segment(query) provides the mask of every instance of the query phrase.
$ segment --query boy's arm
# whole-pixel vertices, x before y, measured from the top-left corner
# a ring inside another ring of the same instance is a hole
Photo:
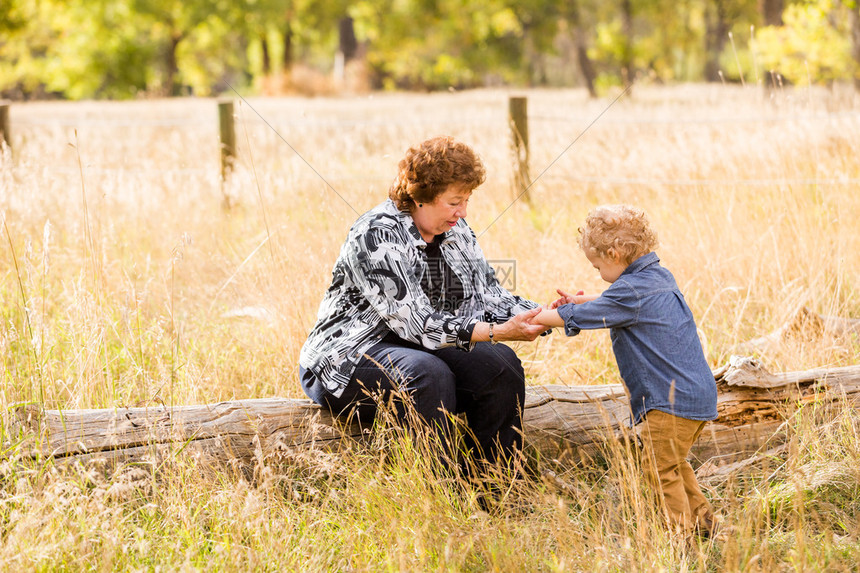
[[[584,295],[584,291],[580,290],[574,295],[568,293],[560,289],[557,289],[557,293],[562,297],[550,303],[547,308],[551,309],[555,309],[564,304],[580,304],[594,300],[600,296],[599,294]]]
[[[532,318],[532,322],[549,327],[564,327],[564,321],[559,314],[557,310],[544,308],[539,314]]]
[[[564,325],[566,335],[574,336],[584,329],[595,329],[627,327],[637,323],[642,300],[628,282],[620,278],[600,295],[592,300],[578,304],[568,304],[560,306],[557,311]]]
[[[582,304],[599,298],[600,294],[585,295],[583,291],[579,291],[574,295],[568,293],[558,288],[557,291],[562,297],[542,308],[539,314],[532,318],[532,322],[538,324],[549,327],[564,327],[564,319],[561,317],[556,309],[561,306],[567,304]]]
[[[637,322],[641,301],[629,284],[623,280],[618,280],[600,295],[568,295],[560,291],[564,298],[570,297],[571,301],[554,308],[554,303],[544,307],[536,317],[532,318],[532,322],[551,327],[564,327],[566,336],[576,336],[583,329],[597,329],[629,326]]]

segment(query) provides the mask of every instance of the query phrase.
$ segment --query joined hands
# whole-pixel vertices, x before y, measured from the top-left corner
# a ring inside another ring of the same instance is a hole
[[[549,310],[553,310],[564,304],[580,304],[592,300],[597,297],[593,295],[585,295],[583,290],[578,290],[575,296],[560,289],[557,289],[557,293],[562,297],[548,304],[545,308]]]

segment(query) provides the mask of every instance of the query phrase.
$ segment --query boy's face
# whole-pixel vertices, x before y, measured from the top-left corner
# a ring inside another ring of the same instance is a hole
[[[617,257],[606,257],[586,252],[585,255],[594,268],[599,271],[602,279],[609,283],[614,283],[628,266]]]

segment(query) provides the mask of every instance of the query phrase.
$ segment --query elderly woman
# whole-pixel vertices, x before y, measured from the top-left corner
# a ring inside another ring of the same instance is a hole
[[[474,440],[470,445],[481,462],[506,461],[521,442],[521,420],[525,389],[523,368],[514,351],[498,341],[532,341],[546,329],[529,321],[539,310],[538,304],[511,294],[500,285],[465,220],[469,198],[486,177],[482,162],[470,147],[449,137],[436,137],[409,149],[399,164],[399,172],[389,191],[389,199],[361,216],[351,228],[334,267],[331,283],[318,310],[318,319],[299,355],[302,388],[311,399],[337,413],[356,412],[361,420],[372,418],[379,403],[395,399],[397,415],[406,421],[406,401],[429,426],[446,429],[450,414],[463,414]]]

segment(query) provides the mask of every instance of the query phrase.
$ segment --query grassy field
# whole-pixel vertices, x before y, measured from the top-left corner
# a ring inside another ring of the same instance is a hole
[[[505,93],[496,91],[331,99],[251,99],[237,107],[238,165],[226,184],[219,179],[217,112],[213,100],[15,104],[12,110],[13,149],[0,164],[0,354],[3,366],[0,406],[32,401],[47,408],[99,408],[154,403],[185,404],[270,396],[303,397],[297,382],[297,361],[343,238],[356,216],[385,199],[398,161],[408,146],[433,135],[450,134],[474,146],[488,166],[488,181],[473,195],[468,219],[489,259],[514,261],[517,293],[544,303],[554,298],[556,286],[596,292],[605,287],[575,245],[576,229],[589,209],[601,203],[632,202],[648,211],[660,239],[659,255],[676,276],[698,322],[711,366],[722,365],[740,344],[779,327],[803,306],[821,314],[860,318],[860,96],[835,91],[787,90],[768,94],[750,86],[638,87],[617,102],[589,100],[582,91],[529,91],[532,201],[514,200]],[[794,411],[787,426],[789,454],[768,467],[706,486],[727,527],[719,540],[690,545],[663,532],[630,453],[612,450],[608,466],[556,468],[573,487],[562,493],[532,477],[514,483],[499,512],[479,512],[472,490],[455,480],[437,480],[433,460],[394,429],[380,429],[374,445],[337,454],[305,453],[287,462],[260,465],[252,481],[225,469],[206,469],[181,454],[158,466],[60,471],[49,465],[17,461],[15,439],[3,428],[0,464],[0,569],[217,569],[373,571],[853,570],[860,559],[860,416],[848,407],[822,424],[818,411]],[[558,334],[517,346],[531,384],[596,384],[620,382],[605,331],[569,339]],[[858,338],[799,337],[784,341],[761,358],[773,371],[860,363]]]

